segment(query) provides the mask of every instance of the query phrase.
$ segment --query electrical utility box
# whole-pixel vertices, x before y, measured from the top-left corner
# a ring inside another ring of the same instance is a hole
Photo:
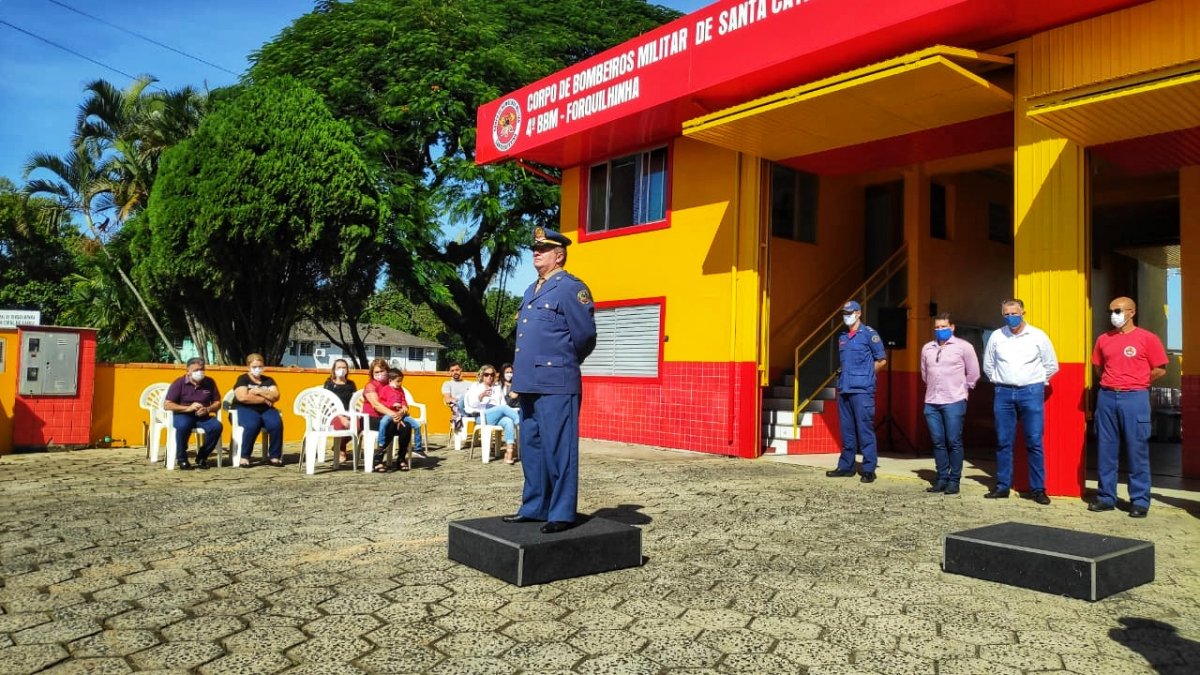
[[[79,392],[80,334],[71,332],[22,331],[20,363],[18,378],[18,394],[25,396],[74,396]]]

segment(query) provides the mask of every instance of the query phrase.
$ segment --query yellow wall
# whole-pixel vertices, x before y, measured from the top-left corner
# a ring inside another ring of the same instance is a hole
[[[16,329],[0,328],[0,343],[4,343],[4,364],[0,372],[0,454],[11,452],[12,446],[11,442],[13,426],[12,419],[15,401],[17,377],[18,343]]]
[[[125,440],[128,445],[143,445],[146,412],[138,407],[139,396],[145,387],[156,382],[171,382],[183,373],[179,366],[152,364],[97,364],[91,437],[94,441],[107,436]],[[310,369],[281,369],[268,372],[277,382],[283,394],[279,407],[283,415],[286,441],[298,441],[302,437],[303,421],[291,412],[295,396],[302,389],[323,385],[329,371]],[[436,434],[446,433],[449,423],[449,410],[441,401],[440,387],[449,375],[445,373],[408,373],[403,382],[417,401],[426,405],[429,430]],[[15,393],[15,369],[10,366],[0,376],[0,427],[0,453],[11,451],[11,414]],[[209,366],[206,370],[216,381],[223,394],[231,387],[244,368]],[[366,371],[352,371],[351,377],[361,389],[367,381]],[[0,330],[0,340],[16,335]],[[226,424],[225,441],[230,437]]]
[[[571,246],[567,268],[588,284],[597,303],[662,296],[666,298],[664,334],[669,338],[663,349],[665,361],[752,362],[757,359],[758,289],[757,214],[760,188],[757,162],[720,148],[684,139],[675,139],[672,150],[670,228],[581,242]],[[579,167],[564,171],[562,190],[562,231],[574,241],[579,242]]]
[[[864,189],[853,177],[820,177],[818,193],[816,244],[811,244],[770,237],[770,367],[789,369],[793,366],[795,349],[821,319],[831,312],[863,281],[864,227]],[[762,218],[770,219],[767,212]]]
[[[1033,36],[1021,55],[1025,77],[1020,95],[1034,97],[1051,92],[1087,86],[1191,61],[1200,57],[1200,14],[1196,0],[1159,0],[1062,27]]]
[[[104,365],[97,366],[92,436],[98,438],[108,435],[124,439],[131,445],[142,444],[145,412],[137,407],[138,397],[147,385],[157,382],[171,382],[182,374],[182,369],[177,366],[150,364]],[[296,395],[302,389],[323,385],[329,371],[313,369],[268,369],[267,374],[275,379],[283,395],[278,406],[283,415],[286,441],[298,441],[303,436],[303,422],[291,412]],[[449,410],[441,401],[440,387],[449,374],[439,373],[425,374],[407,373],[403,382],[418,402],[426,405],[429,428],[432,433],[445,433],[449,423]],[[205,370],[217,383],[223,395],[245,370],[239,367],[208,366]],[[368,380],[366,371],[352,371],[350,377],[361,389]]]
[[[1013,246],[988,239],[988,202],[1003,204],[1011,210],[1013,189],[1011,180],[978,172],[967,173],[931,177],[933,181],[946,187],[950,204],[949,215],[949,240],[930,239],[927,225],[923,232],[928,252],[923,278],[927,281],[929,298],[917,309],[926,310],[928,302],[937,302],[939,312],[950,312],[956,324],[994,328],[1000,324],[1000,302],[1012,293],[1013,263]],[[915,311],[923,317],[917,336],[919,345],[931,338],[932,320],[926,311]]]

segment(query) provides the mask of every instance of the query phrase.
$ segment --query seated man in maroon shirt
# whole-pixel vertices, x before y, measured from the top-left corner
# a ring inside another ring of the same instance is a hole
[[[213,416],[221,407],[221,395],[214,380],[204,374],[205,360],[195,356],[186,362],[187,373],[169,386],[164,402],[164,408],[173,413],[177,467],[182,470],[192,469],[187,460],[188,441],[193,429],[203,429],[203,444],[196,454],[196,469],[207,469],[207,458],[220,441],[223,425]]]

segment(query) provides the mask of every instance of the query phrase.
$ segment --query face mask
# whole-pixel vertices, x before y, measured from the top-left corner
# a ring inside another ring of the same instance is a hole
[[[1110,314],[1110,318],[1111,324],[1116,328],[1120,328],[1124,326],[1127,320],[1126,313],[1122,312],[1118,314]]]
[[[200,382],[204,379],[205,375],[203,370],[198,370],[191,373],[190,374],[191,379],[195,382]]]
[[[345,378],[347,374],[347,370],[340,368],[335,370],[335,376],[338,378]]]
[[[952,328],[935,328],[934,333],[935,337],[938,342],[944,342],[948,340],[952,335]]]
[[[504,373],[504,379],[507,381],[511,381],[513,377],[513,373],[509,372],[505,372],[507,373]]]
[[[251,367],[250,372],[253,376],[258,377],[262,375],[263,371],[263,367]]]
[[[845,326],[849,327],[854,325],[858,318],[856,314],[851,314],[842,316]]]
[[[388,378],[386,373],[379,373],[374,375],[374,379],[378,382],[387,382]]]
[[[1016,327],[1020,326],[1023,321],[1023,316],[1004,315],[1004,318],[1008,327],[1011,329],[1015,329]]]

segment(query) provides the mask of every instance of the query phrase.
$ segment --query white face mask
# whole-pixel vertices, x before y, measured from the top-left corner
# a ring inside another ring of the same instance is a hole
[[[262,375],[263,371],[263,367],[251,367],[250,372],[253,376],[258,377]]]
[[[195,382],[200,382],[204,379],[205,375],[204,370],[197,370],[190,373],[191,379]]]
[[[504,373],[504,379],[507,381],[511,381],[513,377],[513,373],[509,372],[505,372],[507,373]]]
[[[340,369],[335,369],[335,376],[338,378],[345,378],[347,374],[347,370],[343,368],[338,368]]]
[[[1120,328],[1124,326],[1127,321],[1127,315],[1123,312],[1118,314],[1114,314],[1110,313],[1110,320],[1112,325],[1116,328]]]
[[[844,323],[847,327],[853,326],[856,322],[858,318],[857,314],[850,314],[848,315],[843,315],[843,319]]]

